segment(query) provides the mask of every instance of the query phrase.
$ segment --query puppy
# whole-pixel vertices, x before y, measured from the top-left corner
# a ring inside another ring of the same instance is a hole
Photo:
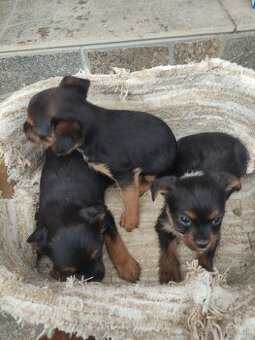
[[[63,79],[58,87],[47,89],[35,95],[29,103],[27,120],[24,125],[24,132],[29,140],[51,146],[53,151],[58,155],[69,154],[75,149],[79,149],[83,154],[84,159],[88,162],[89,166],[115,180],[120,187],[123,197],[124,209],[119,223],[129,231],[138,226],[139,220],[138,206],[139,196],[149,189],[152,182],[156,175],[166,173],[171,170],[175,159],[177,146],[175,138],[171,130],[162,120],[147,113],[116,110],[109,110],[93,105],[85,100],[90,84],[88,80],[68,76]]]
[[[28,243],[34,243],[39,257],[46,255],[53,261],[53,269],[50,276],[62,281],[70,275],[74,275],[78,278],[90,279],[94,281],[100,281],[104,278],[105,270],[102,258],[102,249],[105,242],[110,257],[117,270],[120,277],[131,282],[136,282],[140,277],[140,266],[131,256],[125,246],[116,228],[113,216],[104,204],[104,193],[110,182],[108,178],[98,174],[87,166],[79,152],[75,151],[69,155],[58,158],[51,149],[47,149],[45,162],[41,178],[39,207],[36,215],[37,225],[35,230],[28,239]]]
[[[178,141],[178,150],[174,172],[175,176],[163,177],[154,181],[151,188],[153,201],[158,193],[162,193],[165,197],[165,205],[159,217],[155,227],[159,240],[160,247],[159,278],[160,283],[166,283],[170,281],[181,281],[180,266],[177,251],[179,240],[183,241],[188,247],[196,252],[199,264],[210,272],[213,268],[213,260],[215,252],[220,240],[220,233],[226,202],[232,193],[241,189],[240,178],[245,175],[248,159],[248,152],[238,139],[226,134],[225,133],[202,133],[184,137]]]

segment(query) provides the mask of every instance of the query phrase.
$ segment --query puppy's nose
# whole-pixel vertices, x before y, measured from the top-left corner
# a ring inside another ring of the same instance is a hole
[[[201,249],[205,249],[207,247],[208,243],[208,241],[206,240],[197,240],[196,243],[197,247]]]

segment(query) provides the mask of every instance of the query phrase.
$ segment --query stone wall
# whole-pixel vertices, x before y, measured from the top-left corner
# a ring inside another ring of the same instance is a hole
[[[184,38],[177,38],[167,39],[163,44],[162,40],[157,44],[143,41],[139,46],[137,42],[133,44],[129,43],[120,43],[109,46],[107,45],[99,45],[93,48],[80,46],[76,48],[70,48],[50,49],[38,51],[29,51],[10,53],[0,53],[0,78],[2,81],[0,84],[0,100],[7,94],[33,82],[54,76],[68,74],[73,74],[84,68],[89,68],[92,73],[108,73],[113,72],[112,67],[117,67],[126,68],[133,71],[149,68],[161,65],[174,64],[185,64],[191,62],[198,62],[205,59],[217,57],[229,60],[246,67],[255,69],[255,30],[241,33],[230,33],[207,36],[207,35]]]

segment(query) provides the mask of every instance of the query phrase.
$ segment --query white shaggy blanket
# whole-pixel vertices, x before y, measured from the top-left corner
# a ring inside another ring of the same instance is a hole
[[[238,137],[243,141],[249,150],[251,158],[247,177],[243,179],[243,189],[238,193],[233,194],[228,202],[222,230],[222,239],[215,261],[216,272],[212,274],[198,268],[196,262],[192,263],[193,253],[185,248],[181,249],[182,274],[187,274],[185,281],[179,284],[157,285],[158,247],[154,225],[163,201],[159,198],[153,203],[148,192],[141,200],[141,226],[131,233],[120,231],[131,253],[141,264],[142,276],[139,284],[129,284],[119,279],[106,254],[105,259],[107,276],[101,284],[80,283],[71,279],[66,283],[55,282],[43,273],[47,264],[38,272],[35,267],[35,257],[25,240],[34,228],[34,208],[37,201],[42,160],[42,149],[26,140],[22,128],[29,99],[37,92],[60,83],[59,77],[39,82],[22,89],[0,104],[0,154],[8,168],[9,179],[16,182],[13,199],[0,199],[0,308],[14,316],[18,321],[36,324],[44,323],[46,332],[57,327],[68,332],[75,332],[80,336],[86,337],[91,334],[100,339],[107,337],[114,339],[182,339],[195,338],[205,339],[212,335],[216,339],[255,339],[255,333],[255,184],[255,177],[252,173],[255,167],[255,72],[219,59],[181,66],[166,66],[130,73],[126,70],[116,69],[114,75],[92,75],[83,70],[78,76],[90,79],[89,101],[108,108],[133,109],[150,112],[164,119],[171,127],[177,138],[200,131],[223,131]],[[118,223],[121,210],[120,195],[117,189],[111,188],[107,193],[107,203]]]

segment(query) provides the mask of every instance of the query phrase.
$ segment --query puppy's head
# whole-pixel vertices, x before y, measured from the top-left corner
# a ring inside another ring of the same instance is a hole
[[[67,154],[71,152],[75,145],[80,142],[80,137],[82,134],[82,130],[79,123],[80,109],[80,104],[84,103],[90,84],[89,80],[76,78],[71,76],[65,76],[58,87],[47,89],[38,93],[32,97],[29,103],[27,111],[27,119],[23,126],[24,133],[29,140],[35,143],[40,143],[49,146],[53,145],[54,143],[59,144],[56,146],[57,152],[65,146],[63,154]],[[55,143],[57,139],[60,139],[59,143]],[[58,128],[59,123],[63,124]]]
[[[36,229],[30,236],[27,241],[34,244],[41,255],[47,255],[51,260],[53,264],[53,268],[51,272],[51,276],[56,279],[64,282],[68,276],[73,275],[79,279],[87,279],[91,281],[100,281],[104,278],[105,270],[102,258],[103,240],[102,234],[104,231],[103,222],[106,206],[100,205],[98,206],[87,207],[80,210],[79,215],[74,223],[70,222],[66,225],[58,226],[55,230],[51,231],[44,227]]]
[[[83,131],[80,124],[76,121],[72,120],[65,121],[54,121],[54,129],[51,142],[51,147],[53,152],[57,155],[65,155],[70,154],[74,150],[78,148],[83,144],[84,138]]]
[[[212,250],[217,247],[220,237],[220,230],[224,214],[226,201],[233,192],[241,189],[241,183],[237,178],[227,173],[214,173],[209,175],[203,174],[196,176],[192,176],[177,178],[172,176],[162,178],[155,180],[151,188],[153,201],[158,193],[162,193],[165,197],[167,215],[170,223],[173,223],[176,234],[188,247],[195,251],[202,252]]]

